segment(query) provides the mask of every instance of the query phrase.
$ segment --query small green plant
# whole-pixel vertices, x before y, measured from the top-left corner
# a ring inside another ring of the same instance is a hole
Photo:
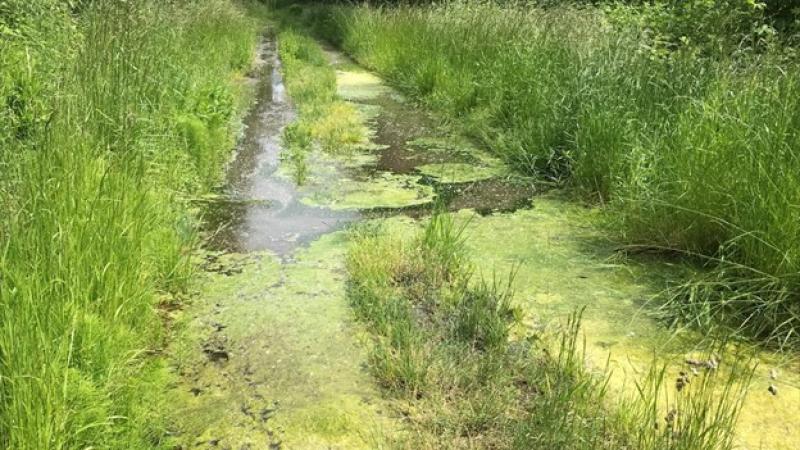
[[[281,157],[287,159],[292,166],[294,181],[299,185],[305,184],[308,174],[307,158],[312,149],[313,142],[311,133],[305,125],[301,122],[296,122],[287,125],[283,132],[282,139],[284,150]]]
[[[463,342],[479,350],[486,350],[506,345],[509,338],[509,332],[519,315],[511,302],[512,295],[509,288],[502,289],[482,281],[472,288],[463,287],[457,289],[461,294],[452,299],[452,302],[445,307],[452,310],[451,317],[451,333],[453,338]]]

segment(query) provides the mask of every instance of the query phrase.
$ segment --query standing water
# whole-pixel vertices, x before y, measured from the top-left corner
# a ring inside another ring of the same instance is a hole
[[[301,202],[297,185],[290,178],[279,176],[278,171],[281,160],[281,137],[283,128],[295,119],[296,114],[287,96],[274,43],[263,46],[258,77],[254,81],[257,86],[255,104],[244,122],[246,130],[238,147],[237,153],[228,170],[228,181],[222,196],[230,201],[220,203],[207,219],[207,226],[215,232],[210,241],[210,247],[222,250],[248,252],[269,250],[281,255],[287,254],[298,245],[309,241],[322,234],[340,227],[358,216],[354,211],[335,211],[331,209],[307,206]]]
[[[358,328],[352,323],[345,298],[344,261],[344,233],[336,230],[359,216],[358,211],[305,204],[298,186],[281,171],[281,131],[296,115],[287,98],[273,41],[264,44],[256,84],[256,103],[245,121],[246,129],[237,154],[230,167],[227,187],[208,220],[211,251],[205,255],[205,272],[192,305],[184,313],[184,327],[173,354],[180,380],[175,390],[176,445],[180,447],[251,449],[260,448],[376,448],[393,425],[370,377],[361,368],[366,358],[357,339]]]

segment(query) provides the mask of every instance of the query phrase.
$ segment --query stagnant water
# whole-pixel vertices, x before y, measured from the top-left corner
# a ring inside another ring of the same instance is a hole
[[[247,252],[269,250],[281,255],[288,253],[299,244],[305,243],[358,217],[357,212],[314,207],[301,204],[297,186],[292,180],[277,175],[280,162],[282,128],[295,119],[295,112],[291,105],[284,86],[278,58],[273,44],[265,44],[260,57],[264,61],[257,66],[255,104],[244,120],[246,131],[239,144],[236,156],[228,169],[228,180],[222,194],[222,201],[213,207],[207,219],[207,227],[214,232],[210,239],[210,247],[235,252]]]
[[[302,202],[306,195],[290,178],[281,173],[281,131],[296,115],[286,95],[273,41],[262,47],[259,69],[254,75],[256,102],[245,121],[246,130],[228,174],[228,183],[208,218],[211,251],[202,257],[207,271],[192,305],[184,314],[182,331],[173,350],[174,364],[180,376],[174,392],[176,427],[173,438],[178,448],[276,449],[281,448],[374,448],[382,439],[382,430],[392,428],[394,423],[369,376],[362,369],[364,354],[358,339],[358,327],[351,321],[344,291],[344,233],[335,231],[359,216],[358,210],[321,207]]]
[[[685,267],[667,262],[622,261],[594,226],[598,212],[561,200],[557,194],[541,194],[530,181],[517,179],[499,161],[461,137],[442,129],[433,118],[411,106],[374,76],[331,49],[327,53],[336,70],[340,96],[356,105],[371,131],[371,145],[355,157],[343,158],[316,152],[308,161],[310,178],[301,187],[293,181],[290,168],[280,159],[282,127],[294,119],[294,110],[285,93],[273,43],[265,43],[260,71],[255,77],[257,102],[246,120],[247,127],[220,203],[209,218],[212,251],[204,256],[207,273],[192,307],[185,312],[185,329],[173,353],[181,379],[175,390],[178,425],[174,437],[180,445],[204,448],[379,448],[387,437],[402,432],[402,423],[363,368],[365,360],[359,325],[352,321],[345,296],[344,258],[347,244],[345,224],[380,217],[412,230],[420,224],[411,218],[427,215],[437,197],[468,223],[468,245],[482,275],[505,274],[516,265],[515,300],[528,311],[525,323],[537,330],[583,306],[589,364],[602,365],[611,354],[612,384],[623,391],[644,374],[654,355],[671,364],[670,377],[687,368],[682,363],[704,345],[695,332],[670,333],[648,316],[648,301]],[[800,441],[800,381],[797,361],[763,354],[737,433],[737,443],[744,448],[797,448]],[[778,379],[769,379],[769,370],[777,368]],[[766,390],[770,384],[777,386],[777,396]]]

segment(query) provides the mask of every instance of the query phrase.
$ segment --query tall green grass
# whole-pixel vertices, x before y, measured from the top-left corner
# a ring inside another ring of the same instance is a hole
[[[800,212],[796,206],[800,184],[800,70],[795,50],[780,43],[760,26],[749,32],[750,23],[740,8],[727,14],[717,9],[704,9],[704,17],[718,22],[693,26],[662,4],[633,6],[540,8],[509,3],[454,1],[425,6],[309,8],[302,14],[305,21],[364,64],[389,78],[397,87],[456,122],[521,171],[563,182],[588,198],[606,204],[619,238],[628,244],[683,252],[711,269],[673,292],[666,305],[672,314],[707,328],[719,325],[772,344],[797,346],[800,327],[800,240]]]
[[[676,393],[663,365],[654,364],[650,374],[640,382],[636,394],[618,403],[608,395],[608,378],[588,372],[579,334],[580,315],[576,313],[556,336],[515,334],[520,318],[508,283],[472,279],[472,262],[463,245],[465,224],[459,224],[449,215],[438,213],[411,239],[401,232],[369,223],[353,230],[348,254],[349,298],[358,319],[364,322],[373,337],[368,367],[408,418],[408,434],[395,443],[398,448],[561,449],[732,449],[733,432],[749,374],[739,366],[723,376],[710,371],[695,379],[693,385]]]
[[[162,361],[153,357],[163,347],[164,327],[158,305],[184,290],[192,270],[188,257],[198,241],[195,229],[197,217],[185,199],[205,192],[218,183],[234,138],[236,107],[243,92],[232,80],[232,74],[248,69],[257,41],[259,24],[239,6],[225,0],[68,2],[44,0],[13,1],[0,4],[0,208],[0,422],[0,447],[14,449],[122,448],[159,448],[165,432],[163,393],[170,376]]]

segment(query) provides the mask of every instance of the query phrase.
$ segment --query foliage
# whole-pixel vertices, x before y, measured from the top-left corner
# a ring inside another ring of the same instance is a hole
[[[336,75],[318,44],[311,38],[288,28],[279,34],[279,51],[286,76],[287,90],[296,104],[299,111],[298,121],[286,128],[283,135],[287,150],[285,157],[290,158],[295,170],[295,181],[301,184],[305,181],[305,155],[312,150],[312,140],[320,145],[322,150],[336,154],[350,154],[357,145],[365,143],[366,131],[354,106],[340,100],[337,94]]]
[[[0,224],[0,447],[18,449],[112,448],[158,448],[165,431],[161,393],[170,377],[161,360],[151,357],[161,349],[164,332],[157,305],[184,290],[192,269],[188,257],[196,243],[196,213],[183,198],[205,193],[218,182],[233,140],[240,89],[231,81],[231,74],[247,69],[255,46],[258,24],[239,7],[225,0],[177,1],[109,1],[12,0],[0,2],[0,203],[4,211]]]

